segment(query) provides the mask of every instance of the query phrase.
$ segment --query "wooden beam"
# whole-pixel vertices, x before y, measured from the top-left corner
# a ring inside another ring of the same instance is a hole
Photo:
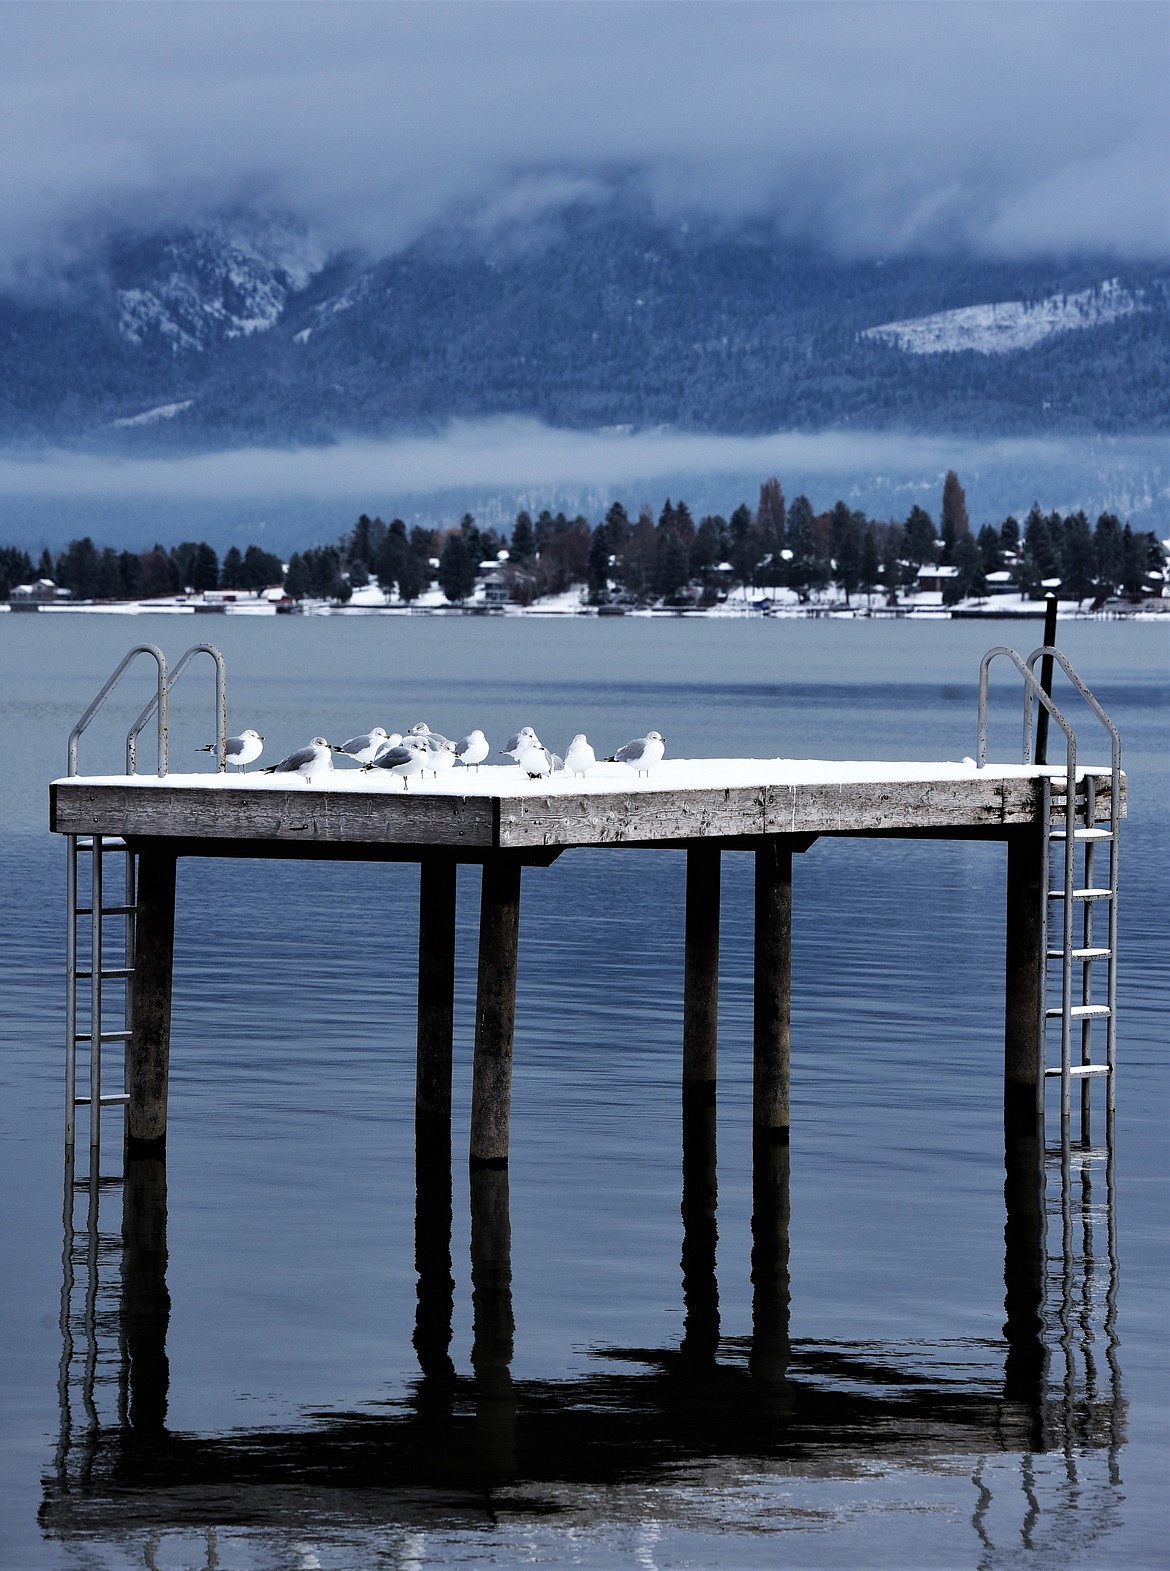
[[[145,842],[138,848],[134,964],[132,983],[132,1034],[127,1050],[128,1114],[126,1129],[127,1154],[131,1156],[160,1155],[165,1146],[167,1115],[175,910],[176,858],[165,842]]]
[[[682,1201],[683,1239],[681,1257],[684,1310],[683,1334],[679,1352],[682,1360],[692,1366],[713,1366],[717,1355],[720,1326],[716,1262],[718,1240],[716,1214],[717,1196],[716,1115],[714,1100],[684,1085],[682,1160]]]
[[[512,856],[500,855],[485,862],[482,881],[471,1121],[470,1159],[473,1165],[501,1167],[507,1164],[508,1154],[519,927],[521,864]]]
[[[788,1143],[790,1120],[790,1011],[792,911],[792,851],[782,839],[768,841],[756,852],[755,870],[754,1010],[753,1023],[753,1120],[756,1134],[780,1143]]]
[[[686,879],[683,1029],[683,1096],[701,1094],[715,1101],[717,1075],[717,1028],[721,853],[718,841],[699,841],[688,846]]]
[[[423,859],[420,870],[416,1076],[416,1117],[450,1121],[455,972],[457,866],[452,857],[433,854]]]
[[[167,1203],[165,1158],[152,1156],[129,1157],[124,1165],[122,1209],[122,1263],[119,1317],[127,1387],[126,1423],[140,1435],[164,1431],[168,1404],[169,1368],[166,1346],[171,1302],[167,1285]]]
[[[1004,1106],[1005,1132],[1013,1137],[1036,1134],[1043,1111],[1044,991],[1046,933],[1046,879],[1048,850],[1041,824],[1014,832],[1008,840],[1006,917]]]
[[[790,1395],[786,1374],[791,1360],[790,1323],[790,1147],[758,1135],[753,1144],[753,1195],[751,1277],[753,1286],[752,1311],[753,1332],[749,1368],[753,1376],[777,1397],[782,1399]]]

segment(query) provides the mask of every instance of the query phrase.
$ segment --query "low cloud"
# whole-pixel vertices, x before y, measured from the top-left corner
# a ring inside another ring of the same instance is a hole
[[[935,3],[738,4],[459,3],[294,5],[195,3],[8,4],[0,8],[0,201],[6,216],[0,258],[10,277],[33,258],[62,253],[89,225],[177,220],[248,201],[303,215],[333,243],[392,251],[453,210],[476,209],[488,223],[526,217],[568,199],[598,199],[615,180],[635,178],[663,210],[778,215],[794,232],[867,253],[952,244],[1011,254],[1072,246],[1159,257],[1169,253],[1166,150],[1170,143],[1170,45],[1165,4],[1123,0],[1100,6],[1053,0]]]

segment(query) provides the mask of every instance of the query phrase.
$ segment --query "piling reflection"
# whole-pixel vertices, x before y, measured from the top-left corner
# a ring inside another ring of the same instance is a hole
[[[920,1343],[897,1348],[791,1339],[789,1149],[762,1141],[753,1153],[752,1334],[721,1337],[716,1261],[715,1109],[687,1107],[683,1131],[681,1258],[685,1324],[679,1346],[599,1348],[606,1370],[560,1381],[517,1380],[507,1170],[480,1168],[470,1179],[472,1339],[469,1373],[459,1373],[451,1352],[455,1286],[451,1247],[453,1203],[449,1133],[420,1130],[416,1170],[417,1305],[413,1340],[421,1375],[403,1402],[315,1417],[302,1427],[198,1436],[168,1426],[166,1167],[156,1158],[127,1163],[118,1230],[101,1225],[118,1200],[108,1184],[76,1185],[67,1169],[62,1301],[61,1432],[40,1515],[46,1533],[64,1540],[178,1525],[207,1531],[227,1521],[279,1531],[322,1520],[346,1523],[495,1520],[503,1512],[572,1512],[582,1489],[621,1491],[669,1482],[681,1464],[697,1479],[840,1477],[881,1466],[953,1470],[954,1457],[970,1456],[973,1525],[987,1566],[1009,1564],[1020,1543],[1057,1549],[1074,1531],[1084,1543],[1109,1520],[1119,1493],[1124,1414],[1116,1328],[1117,1269],[1111,1140],[1103,1149],[1065,1147],[1045,1170],[1043,1152],[1023,1138],[1005,1145],[1004,1330],[1002,1369],[988,1369],[986,1348],[974,1350],[967,1368],[951,1344],[937,1357]]]

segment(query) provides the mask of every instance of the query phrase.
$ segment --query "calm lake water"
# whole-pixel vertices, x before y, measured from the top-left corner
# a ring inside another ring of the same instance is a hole
[[[0,616],[0,718],[7,749],[0,862],[0,1315],[0,1567],[343,1568],[432,1566],[1085,1568],[1166,1566],[1168,1505],[1167,794],[1170,629],[1148,624],[1067,624],[1060,640],[1122,729],[1131,796],[1122,849],[1119,1070],[1115,1173],[1097,1156],[1074,1161],[1063,1217],[1060,1170],[1049,1165],[1044,1231],[1023,1174],[1005,1174],[1001,1102],[1005,849],[996,845],[819,841],[794,865],[794,1111],[790,1169],[751,1172],[751,858],[725,855],[716,1171],[708,1131],[689,1129],[685,1193],[679,1089],[683,860],[678,852],[574,852],[524,875],[511,1174],[469,1187],[466,1167],[478,875],[461,873],[453,1162],[422,1164],[418,1200],[412,1118],[418,872],[406,866],[188,861],[180,865],[168,1163],[76,1199],[74,1248],[63,1252],[62,1095],[65,846],[47,833],[47,781],[64,770],[67,732],[128,647],[156,640],[170,656],[211,635],[228,655],[230,726],[264,731],[269,759],[310,738],[425,720],[452,735],[480,723],[495,741],[527,722],[559,748],[580,728],[607,749],[656,726],[674,754],[958,759],[974,751],[977,662],[989,644],[1038,642],[1038,624],[483,619],[195,619]],[[194,665],[174,696],[172,758],[177,766],[212,735],[209,671]],[[123,733],[146,697],[146,666],[82,747],[83,771],[118,767]],[[993,754],[1017,757],[1019,694],[1003,668]]]

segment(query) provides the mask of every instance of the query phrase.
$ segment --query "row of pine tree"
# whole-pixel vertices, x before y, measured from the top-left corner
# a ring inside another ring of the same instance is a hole
[[[1018,591],[1035,598],[1057,584],[1065,598],[1102,602],[1114,594],[1138,598],[1165,567],[1164,551],[1152,532],[1137,532],[1109,511],[1091,524],[1083,510],[1067,515],[1033,506],[1022,525],[1013,517],[972,530],[960,478],[951,470],[944,481],[938,527],[928,510],[915,504],[904,521],[875,521],[842,501],[818,514],[803,494],[788,504],[777,478],[763,483],[755,510],[742,503],[727,518],[713,513],[695,521],[685,501],[666,501],[657,518],[645,509],[635,518],[617,501],[597,524],[559,512],[517,513],[510,535],[477,525],[470,513],[445,532],[363,514],[339,542],[293,553],[287,564],[254,544],[230,548],[221,560],[206,541],[136,552],[97,547],[89,537],[72,541],[56,558],[45,550],[38,564],[16,547],[0,547],[0,599],[17,584],[44,577],[82,600],[134,600],[204,590],[255,591],[280,586],[290,598],[347,601],[355,589],[374,582],[401,601],[412,602],[436,581],[453,604],[470,598],[487,563],[499,574],[509,598],[521,604],[583,586],[591,603],[705,605],[741,586],[745,593],[786,587],[803,602],[833,589],[849,604],[854,596],[881,593],[891,605],[917,584],[920,568],[934,564],[954,569],[943,581],[946,604],[987,594],[989,575],[1006,571]]]

